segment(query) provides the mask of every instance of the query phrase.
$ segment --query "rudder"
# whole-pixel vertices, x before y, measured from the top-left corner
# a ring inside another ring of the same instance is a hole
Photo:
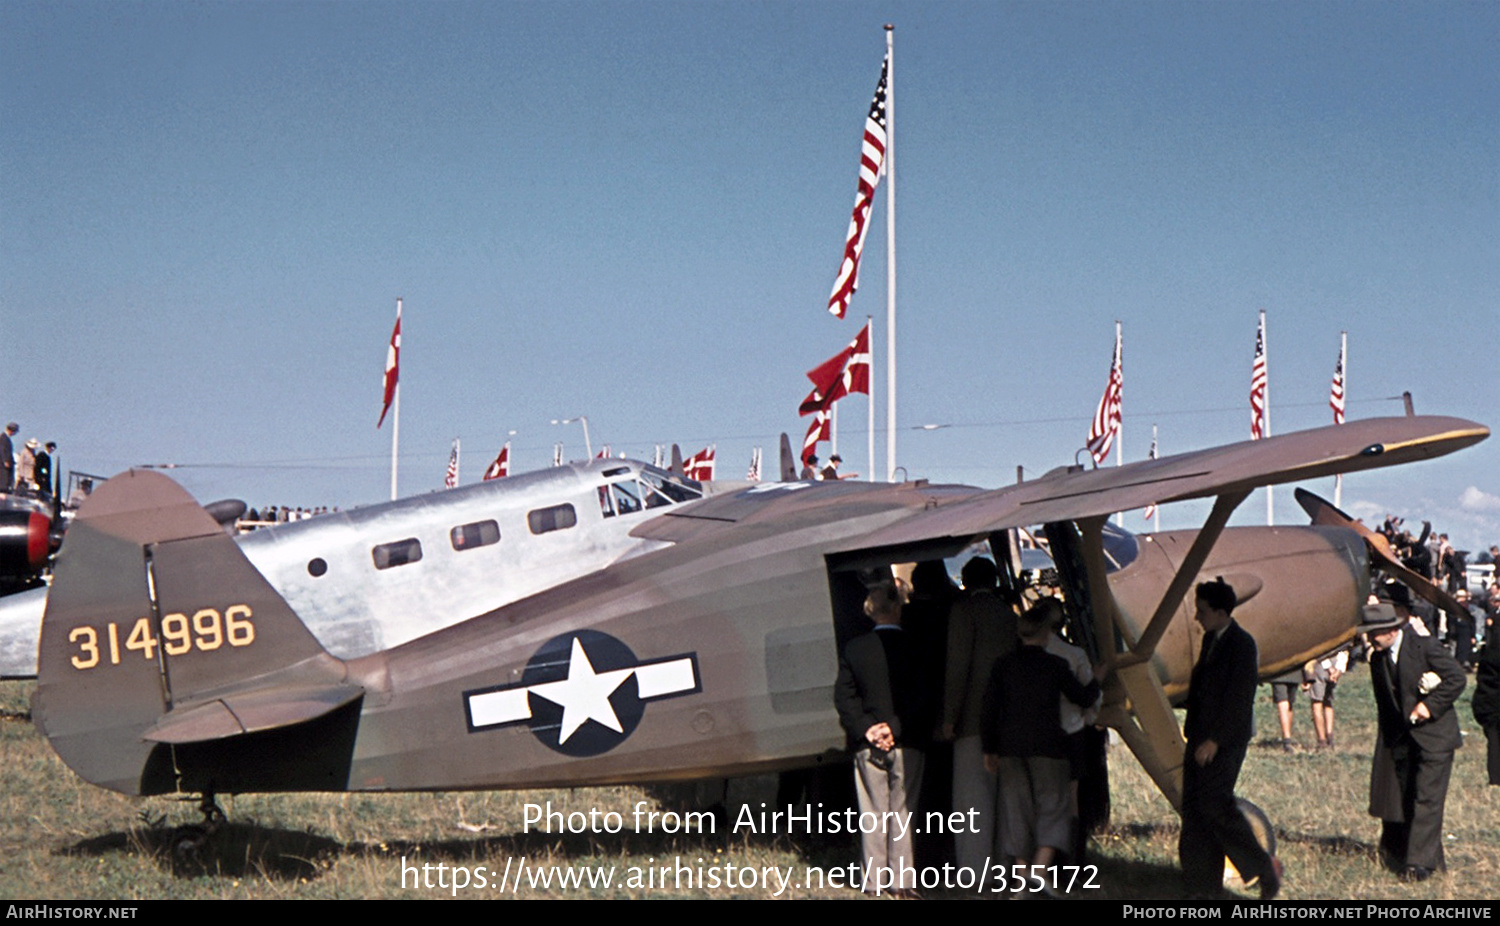
[[[326,715],[360,697],[361,689],[346,684],[343,664],[328,654],[217,523],[185,490],[161,474],[133,471],[110,480],[94,492],[71,527],[59,561],[42,626],[35,718],[58,754],[85,780],[126,793],[147,794],[175,790],[191,779],[191,790],[203,790],[216,780],[215,749],[201,746],[271,730],[285,730]],[[202,768],[185,769],[179,749],[189,751]],[[254,780],[237,771],[232,777],[250,791]]]

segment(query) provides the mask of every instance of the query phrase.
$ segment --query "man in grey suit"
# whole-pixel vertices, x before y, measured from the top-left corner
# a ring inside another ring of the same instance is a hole
[[[1377,737],[1372,769],[1369,813],[1382,820],[1381,856],[1388,868],[1398,871],[1404,880],[1420,881],[1443,869],[1442,823],[1454,752],[1462,743],[1453,704],[1466,686],[1465,672],[1436,639],[1415,634],[1388,604],[1366,607],[1361,630],[1370,635],[1372,685],[1378,713]]]
[[[918,881],[913,859],[910,827],[885,825],[897,819],[909,822],[916,812],[924,768],[923,750],[935,720],[929,706],[931,685],[923,675],[923,663],[901,626],[906,587],[898,578],[870,587],[864,610],[874,623],[874,631],[849,641],[841,655],[834,702],[854,760],[856,790],[861,814],[871,814],[884,825],[861,834],[867,880],[861,888],[867,893],[887,892],[899,897],[914,895]]]

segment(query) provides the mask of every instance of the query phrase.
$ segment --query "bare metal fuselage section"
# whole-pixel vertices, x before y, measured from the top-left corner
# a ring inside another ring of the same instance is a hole
[[[644,474],[661,475],[642,463],[616,459],[566,465],[458,488],[267,527],[236,537],[244,554],[294,610],[328,653],[345,660],[369,655],[598,570],[618,560],[665,546],[662,542],[632,538],[629,531],[648,518],[680,502],[655,494],[656,507],[615,510],[616,484],[640,485]],[[37,637],[49,590],[40,588],[0,599],[0,677],[32,677],[36,675]],[[528,519],[530,511],[571,504],[577,522],[569,529],[534,534]],[[420,559],[377,569],[376,546],[415,540]],[[454,529],[492,521],[499,541],[483,545],[455,546]]]
[[[551,468],[422,496],[325,515],[244,535],[239,543],[246,556],[287,601],[327,651],[340,658],[355,658],[383,650],[598,570],[622,558],[658,548],[664,544],[631,538],[628,531],[654,512],[640,510],[605,518],[598,496],[599,488],[624,480],[633,481],[643,465],[618,459]],[[529,512],[563,504],[572,505],[576,525],[536,535],[527,521]],[[373,547],[410,538],[420,543],[421,560],[377,569]],[[482,546],[456,548],[451,537],[455,527],[493,521],[500,539]],[[308,565],[317,558],[326,563],[326,572],[313,576]]]

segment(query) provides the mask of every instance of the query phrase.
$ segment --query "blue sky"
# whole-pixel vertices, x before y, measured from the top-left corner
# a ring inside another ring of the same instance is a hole
[[[779,431],[800,439],[804,372],[842,347],[885,302],[884,188],[849,321],[824,312],[853,198],[860,134],[884,48],[883,22],[897,25],[894,104],[899,253],[899,462],[912,476],[993,486],[1073,460],[1105,382],[1115,319],[1124,322],[1126,460],[1143,458],[1155,423],[1167,454],[1246,438],[1248,381],[1257,310],[1267,310],[1273,432],[1322,425],[1340,330],[1349,330],[1350,417],[1398,414],[1404,389],[1420,410],[1494,423],[1500,262],[1500,6],[1477,3],[13,3],[0,4],[0,370],[0,417],[21,421],[22,436],[58,440],[63,467],[102,473],[163,462],[198,496],[306,506],[377,501],[388,495],[389,432],[374,428],[395,297],[405,297],[402,409],[402,494],[439,488],[451,438],[464,439],[464,482],[473,481],[512,429],[517,469],[545,466],[558,439],[582,457],[581,431],[549,420],[587,413],[595,442],[648,459],[655,443],[718,444],[722,476],[739,476],[757,444],[773,459]],[[1468,548],[1500,542],[1500,444],[1493,440],[1453,458],[1349,478],[1344,506],[1363,516],[1428,516]],[[845,467],[865,473],[862,397],[843,405]],[[1193,526],[1204,510],[1176,505],[1163,526]],[[1289,490],[1277,495],[1278,520],[1299,524]],[[1236,520],[1264,521],[1264,502],[1253,496]]]

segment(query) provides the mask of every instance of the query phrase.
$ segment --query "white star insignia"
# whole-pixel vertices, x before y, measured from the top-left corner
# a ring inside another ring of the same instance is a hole
[[[564,680],[531,685],[530,692],[562,707],[563,713],[559,734],[559,744],[565,743],[585,723],[591,719],[616,732],[623,732],[623,728],[609,700],[610,695],[636,670],[629,668],[596,673],[579,639],[575,637],[572,642],[568,674]]]

